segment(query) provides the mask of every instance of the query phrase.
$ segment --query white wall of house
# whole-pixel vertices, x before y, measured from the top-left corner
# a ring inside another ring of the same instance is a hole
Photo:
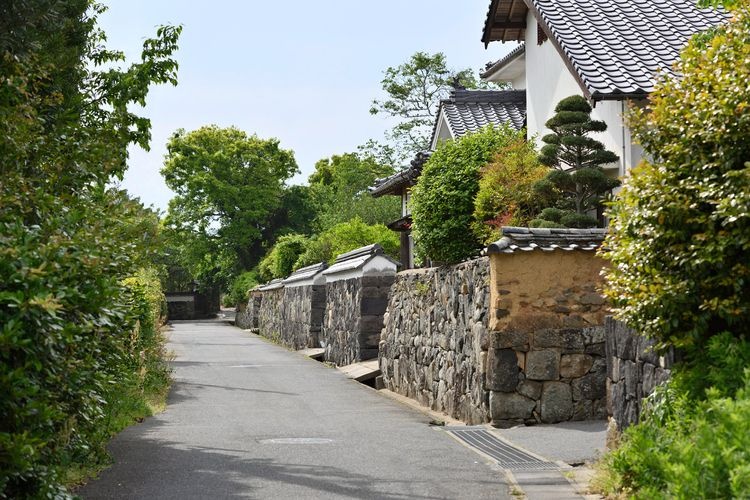
[[[508,71],[509,80],[514,89],[526,89],[527,109],[527,130],[529,138],[536,137],[537,147],[542,147],[541,138],[551,132],[544,125],[547,120],[553,116],[555,107],[560,100],[571,95],[583,95],[582,89],[551,41],[546,41],[541,45],[537,45],[537,22],[531,10],[528,14],[525,42],[525,72],[519,75],[516,71]],[[611,166],[611,174],[622,176],[641,160],[641,148],[632,144],[631,135],[622,118],[628,104],[621,101],[601,101],[596,103],[591,117],[603,121],[607,124],[607,131],[592,135],[604,144],[606,148],[616,153],[620,158],[619,164]]]

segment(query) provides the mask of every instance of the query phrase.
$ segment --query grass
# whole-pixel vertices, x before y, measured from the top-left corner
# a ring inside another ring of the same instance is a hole
[[[132,425],[142,422],[146,418],[162,412],[167,408],[167,397],[172,383],[171,370],[168,363],[174,356],[163,348],[164,342],[163,332],[160,332],[157,344],[150,359],[141,370],[141,374],[129,383],[117,386],[108,398],[109,404],[104,408],[105,415],[98,430],[98,446],[92,448],[86,456],[70,457],[63,460],[59,471],[64,485],[70,490],[74,490],[97,476],[111,465],[113,461],[106,448],[110,440],[121,431]]]

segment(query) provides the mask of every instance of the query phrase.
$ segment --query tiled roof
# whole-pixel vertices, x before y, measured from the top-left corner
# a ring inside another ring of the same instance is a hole
[[[554,42],[565,55],[572,70],[593,100],[644,96],[653,90],[656,74],[660,71],[670,71],[680,52],[691,36],[724,22],[729,17],[724,11],[712,9],[698,9],[695,0],[527,0],[528,5],[534,8],[536,16],[544,22]],[[512,0],[492,0],[485,28],[484,41],[507,40],[506,31],[497,31],[497,26],[502,26],[503,13],[509,6],[519,2]]]
[[[526,113],[526,103],[525,90],[454,90],[449,98],[441,101],[441,113],[445,116],[454,139],[470,133],[475,132],[488,125],[495,125],[508,124],[517,129],[525,127]]]
[[[322,273],[325,275],[329,275],[357,269],[361,268],[371,260],[377,257],[381,257],[391,262],[394,267],[394,271],[398,263],[386,255],[382,247],[378,244],[374,244],[356,249],[338,256],[333,264]]]
[[[283,279],[278,278],[271,281],[264,285],[257,288],[257,290],[262,292],[280,289],[284,287]]]
[[[424,164],[430,156],[432,152],[426,151],[418,153],[412,161],[409,167],[386,178],[376,180],[374,186],[369,188],[370,194],[375,197],[391,194],[398,194],[403,187],[409,187],[415,185]]]
[[[495,73],[504,67],[509,63],[524,55],[525,55],[525,43],[522,43],[505,56],[497,61],[496,62],[487,64],[484,71],[480,76],[482,78],[486,78],[492,74]]]
[[[313,279],[320,273],[329,267],[326,262],[322,262],[301,268],[291,274],[290,276],[283,280],[285,286],[290,284]]]
[[[562,250],[567,251],[579,250],[586,251],[593,251],[600,247],[607,233],[607,229],[580,229],[534,228],[512,227],[502,227],[503,238],[489,245],[486,250],[487,254],[505,253],[509,254],[524,251],[533,251],[537,250],[546,251]]]

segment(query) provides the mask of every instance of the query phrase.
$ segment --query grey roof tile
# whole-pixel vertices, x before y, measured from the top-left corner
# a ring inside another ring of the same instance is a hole
[[[695,0],[528,0],[529,5],[534,8],[569,61],[578,77],[593,99],[616,99],[644,95],[653,91],[657,73],[671,72],[673,64],[691,36],[725,22],[729,15],[721,10],[697,8]],[[510,39],[502,28],[506,21],[508,6],[512,0],[492,0],[485,28],[484,42]]]
[[[441,101],[441,108],[455,138],[477,131],[488,125],[495,125],[508,124],[517,129],[524,128],[526,117],[526,103],[525,90],[504,90],[500,91],[488,90],[455,90],[448,99]]]
[[[510,254],[523,251],[553,251],[557,250],[570,251],[576,250],[583,251],[594,251],[600,247],[607,233],[607,229],[584,229],[530,228],[506,226],[502,228],[502,238],[488,246],[484,253],[491,254],[501,253]]]

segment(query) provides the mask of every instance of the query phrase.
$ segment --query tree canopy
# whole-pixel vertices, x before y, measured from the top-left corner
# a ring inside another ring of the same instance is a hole
[[[476,88],[481,85],[471,69],[453,70],[448,67],[446,56],[440,52],[433,54],[422,52],[415,52],[406,62],[394,67],[388,67],[385,71],[381,86],[387,98],[380,100],[374,100],[370,109],[371,115],[384,114],[400,121],[386,134],[390,144],[381,144],[376,141],[369,141],[363,148],[363,152],[371,154],[383,162],[393,165],[400,165],[411,159],[418,152],[428,150],[431,133],[441,100],[447,98],[454,85],[459,85],[466,88]]]
[[[179,242],[182,263],[198,281],[204,284],[226,284],[232,276],[253,267],[261,259],[264,230],[283,201],[285,181],[298,171],[292,152],[281,148],[277,139],[261,139],[234,128],[207,126],[191,132],[179,130],[171,137],[162,173],[168,186],[177,194],[170,202],[165,224]]]
[[[381,164],[371,157],[362,157],[355,153],[346,153],[318,161],[315,166],[315,171],[309,176],[309,186],[310,204],[314,213],[313,227],[318,231],[324,231],[337,224],[358,218],[367,224],[385,224],[400,217],[400,200],[392,195],[373,199],[368,190],[374,183],[376,179],[386,177],[395,172],[391,166]]]

